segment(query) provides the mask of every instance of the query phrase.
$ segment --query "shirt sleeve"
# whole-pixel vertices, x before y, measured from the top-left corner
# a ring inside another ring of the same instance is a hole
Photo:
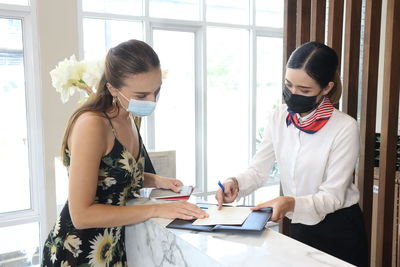
[[[278,109],[273,112],[268,117],[265,129],[265,135],[261,144],[255,155],[254,155],[248,168],[237,176],[239,187],[239,191],[238,198],[245,196],[251,193],[255,190],[263,185],[269,175],[270,170],[273,165],[275,161],[275,156],[273,144],[272,139],[273,117],[277,113]]]
[[[336,137],[334,141],[329,155],[325,173],[327,177],[319,187],[319,191],[314,194],[303,196],[295,197],[295,207],[292,216],[292,223],[301,223],[309,225],[315,225],[324,219],[327,214],[332,213],[343,207],[347,191],[353,180],[353,174],[359,153],[359,149],[360,143],[357,123],[355,120],[351,120]]]

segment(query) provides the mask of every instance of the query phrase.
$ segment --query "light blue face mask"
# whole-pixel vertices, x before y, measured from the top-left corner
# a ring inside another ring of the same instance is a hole
[[[119,92],[128,102],[129,100],[128,108],[126,108],[127,111],[132,113],[136,116],[138,116],[142,117],[151,115],[154,111],[156,106],[156,102],[150,101],[146,101],[133,99],[129,99],[120,92]],[[120,101],[121,105],[123,104]]]

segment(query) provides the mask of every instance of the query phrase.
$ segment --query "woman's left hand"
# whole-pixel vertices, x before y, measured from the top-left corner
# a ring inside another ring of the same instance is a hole
[[[169,189],[177,193],[181,191],[181,186],[182,188],[183,184],[180,180],[168,178],[157,176],[155,180],[155,184],[157,188],[168,189]]]
[[[273,213],[271,217],[271,221],[277,222],[283,218],[287,212],[295,211],[294,210],[295,204],[295,200],[293,197],[285,196],[281,196],[279,197],[271,200],[260,204],[253,208],[251,209],[254,210],[258,210],[262,208],[269,207],[273,208]]]

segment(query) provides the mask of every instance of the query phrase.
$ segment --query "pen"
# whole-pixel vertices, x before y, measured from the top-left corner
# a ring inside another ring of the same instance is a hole
[[[224,193],[225,189],[221,182],[219,181],[218,180],[218,184],[220,188],[221,188]]]

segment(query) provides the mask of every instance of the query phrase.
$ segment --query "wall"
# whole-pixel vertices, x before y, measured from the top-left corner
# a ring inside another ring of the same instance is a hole
[[[46,207],[46,219],[47,231],[54,224],[56,217],[55,181],[54,158],[60,155],[60,147],[64,129],[69,116],[77,106],[77,98],[72,98],[68,103],[64,104],[60,101],[60,96],[52,86],[49,71],[52,70],[59,61],[73,54],[78,55],[79,42],[78,37],[77,0],[70,0],[66,1],[56,0],[37,0],[37,6],[38,30],[39,40],[40,76],[42,104],[42,111],[44,142],[45,177]]]

